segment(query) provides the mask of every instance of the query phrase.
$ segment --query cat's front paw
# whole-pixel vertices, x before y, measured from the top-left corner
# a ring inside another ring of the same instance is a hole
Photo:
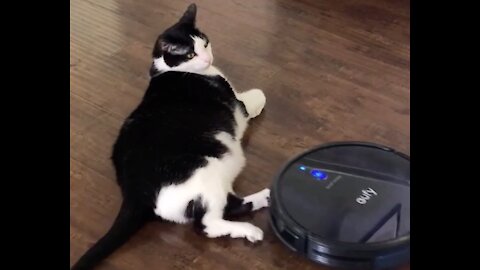
[[[259,228],[249,223],[242,223],[231,232],[230,235],[233,238],[240,238],[244,237],[245,238],[249,241],[253,243],[263,240],[263,231]]]
[[[246,238],[248,241],[253,242],[263,240],[263,231],[259,228],[249,223],[245,222],[234,222],[222,220],[223,221],[218,221],[209,225],[208,224],[204,230],[208,238],[213,238],[230,235],[230,237],[235,238]]]
[[[250,118],[253,118],[259,115],[262,111],[266,103],[266,98],[262,90],[258,89],[251,89],[241,94],[241,98],[246,108]]]
[[[259,192],[259,195],[257,203],[258,209],[266,207],[268,207],[270,203],[270,189],[267,188]]]
[[[245,197],[244,199],[246,203],[252,203],[252,211],[255,211],[262,208],[267,207],[269,206],[270,202],[270,189],[266,188],[265,189],[259,192],[250,195]]]

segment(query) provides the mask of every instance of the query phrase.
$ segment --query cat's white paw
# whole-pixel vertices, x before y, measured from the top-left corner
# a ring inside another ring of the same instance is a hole
[[[263,231],[259,228],[249,223],[245,222],[234,222],[222,220],[213,223],[205,227],[204,231],[209,238],[213,238],[230,235],[230,237],[235,238],[247,238],[250,242],[254,242],[258,241],[263,240]]]
[[[245,238],[252,243],[263,240],[263,231],[259,228],[249,223],[242,223],[237,226],[231,231],[230,236],[233,238]]]
[[[267,207],[270,205],[270,189],[267,188],[263,190],[243,198],[246,204],[247,203],[251,202],[252,204],[252,211],[254,211],[262,208]]]
[[[253,118],[259,115],[262,111],[266,103],[266,98],[262,90],[258,89],[251,89],[241,94],[241,99],[245,105],[250,118]]]
[[[253,207],[252,206],[252,211],[253,211],[266,207],[268,207],[270,202],[270,189],[267,188],[261,191],[250,195],[244,198],[244,199],[246,203],[251,202]]]
[[[270,189],[267,188],[259,192],[259,199],[258,204],[259,208],[268,207],[270,203]]]

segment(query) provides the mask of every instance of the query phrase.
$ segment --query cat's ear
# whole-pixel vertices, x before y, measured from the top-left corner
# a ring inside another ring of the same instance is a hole
[[[173,55],[183,55],[187,53],[189,49],[188,47],[178,45],[167,42],[163,40],[160,40],[159,42],[160,48],[163,50],[161,51],[167,52]]]
[[[195,25],[195,21],[196,17],[197,8],[195,4],[190,4],[185,12],[181,18],[179,22],[179,23],[186,24]]]

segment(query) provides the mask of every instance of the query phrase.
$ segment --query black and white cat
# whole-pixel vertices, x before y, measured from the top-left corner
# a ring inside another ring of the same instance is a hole
[[[179,21],[158,37],[153,50],[153,63],[150,70],[151,80],[142,101],[125,121],[113,149],[112,159],[116,170],[117,180],[122,192],[123,200],[118,216],[108,233],[82,256],[72,269],[90,269],[124,243],[147,222],[158,218],[178,223],[191,222],[209,237],[229,236],[235,238],[245,238],[252,242],[263,240],[263,231],[250,223],[230,221],[229,218],[268,206],[270,191],[266,189],[243,198],[236,196],[231,186],[245,164],[245,159],[241,144],[241,140],[249,120],[262,113],[266,100],[262,90],[254,89],[241,93],[236,92],[221,72],[212,65],[213,59],[211,44],[207,36],[195,27],[196,6],[192,3]]]

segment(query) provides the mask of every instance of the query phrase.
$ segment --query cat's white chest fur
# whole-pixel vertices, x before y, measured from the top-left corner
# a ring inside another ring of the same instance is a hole
[[[241,145],[241,139],[248,124],[248,120],[242,113],[241,109],[237,107],[234,113],[234,117],[236,122],[235,137],[225,132],[220,132],[215,137],[230,150],[220,158],[215,158],[207,157],[208,162],[207,165],[194,171],[191,177],[181,184],[167,186],[162,188],[157,196],[156,203],[155,213],[163,219],[178,223],[185,223],[189,221],[185,216],[185,209],[189,202],[200,197],[205,206],[212,205],[225,205],[227,194],[232,191],[232,185],[236,177],[245,166],[246,160]]]

